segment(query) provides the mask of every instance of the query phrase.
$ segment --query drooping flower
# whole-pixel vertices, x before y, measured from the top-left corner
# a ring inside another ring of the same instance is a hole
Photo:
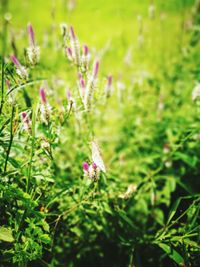
[[[22,66],[18,60],[15,55],[12,55],[10,58],[11,60],[14,64],[16,68],[16,71],[19,77],[25,80],[29,79],[28,78],[28,73],[27,69],[23,66]]]

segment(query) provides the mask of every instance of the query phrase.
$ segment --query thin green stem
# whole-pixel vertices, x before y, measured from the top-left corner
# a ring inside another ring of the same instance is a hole
[[[13,121],[15,109],[13,105],[12,108],[11,118],[10,127],[10,136],[9,145],[7,150],[5,162],[4,169],[4,174],[6,173],[8,161],[9,160],[9,156],[11,148],[14,135],[13,134]]]
[[[8,22],[4,17],[4,15],[7,9],[7,2],[6,0],[3,4],[3,10],[2,14],[3,18],[3,25],[2,42],[2,53],[1,72],[1,95],[0,112],[0,116],[2,113],[4,102],[4,84],[5,68],[5,60],[4,60],[6,49],[7,33],[7,26]]]

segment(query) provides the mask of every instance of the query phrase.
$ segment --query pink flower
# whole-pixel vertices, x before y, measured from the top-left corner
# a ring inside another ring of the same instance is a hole
[[[89,169],[89,164],[87,162],[83,162],[82,166],[84,171],[86,171],[86,173]]]
[[[28,116],[29,115],[25,112],[22,112],[22,118],[24,122],[28,122],[29,121]]]
[[[96,61],[94,65],[93,73],[93,77],[96,78],[97,78],[98,73],[99,69],[99,61]]]
[[[70,89],[68,89],[67,92],[67,99],[70,100],[71,100],[72,96]]]
[[[71,36],[74,41],[76,38],[74,30],[72,26],[71,25],[70,30]]]
[[[73,57],[72,49],[69,47],[67,47],[66,50],[68,58],[71,60]]]
[[[94,161],[92,164],[93,169],[97,170],[95,169],[97,169],[97,165]]]
[[[33,28],[30,22],[27,27],[27,29],[29,37],[30,46],[35,46],[35,41]]]
[[[84,90],[85,86],[85,82],[83,78],[80,79],[80,84],[81,88],[83,88]]]
[[[17,56],[14,55],[10,56],[10,58],[11,60],[17,68],[21,68],[21,64],[20,63],[16,57]]]
[[[84,45],[83,48],[83,52],[84,56],[87,56],[89,51],[88,46]]]
[[[109,75],[107,78],[108,83],[108,87],[111,87],[112,83],[112,79],[113,79],[112,75]]]
[[[28,79],[28,73],[27,69],[23,66],[22,66],[18,60],[15,55],[11,55],[13,56],[10,56],[11,61],[13,62],[16,68],[16,73],[23,79]]]
[[[41,100],[43,104],[46,104],[47,103],[45,90],[42,88],[40,88],[40,92],[39,90]]]

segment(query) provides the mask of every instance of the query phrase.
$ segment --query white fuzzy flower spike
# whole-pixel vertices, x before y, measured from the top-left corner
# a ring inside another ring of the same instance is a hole
[[[106,172],[106,170],[104,162],[101,155],[100,150],[96,142],[92,141],[91,143],[92,153],[92,161],[98,166],[101,171]]]

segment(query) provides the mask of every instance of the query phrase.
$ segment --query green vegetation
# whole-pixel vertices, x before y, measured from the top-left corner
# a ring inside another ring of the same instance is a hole
[[[0,26],[1,40],[0,143],[0,267],[24,266],[77,267],[125,267],[198,267],[200,260],[200,228],[199,223],[200,193],[200,71],[200,1],[186,0],[151,1],[127,0],[57,0],[52,1],[26,0],[0,0],[1,21]]]

